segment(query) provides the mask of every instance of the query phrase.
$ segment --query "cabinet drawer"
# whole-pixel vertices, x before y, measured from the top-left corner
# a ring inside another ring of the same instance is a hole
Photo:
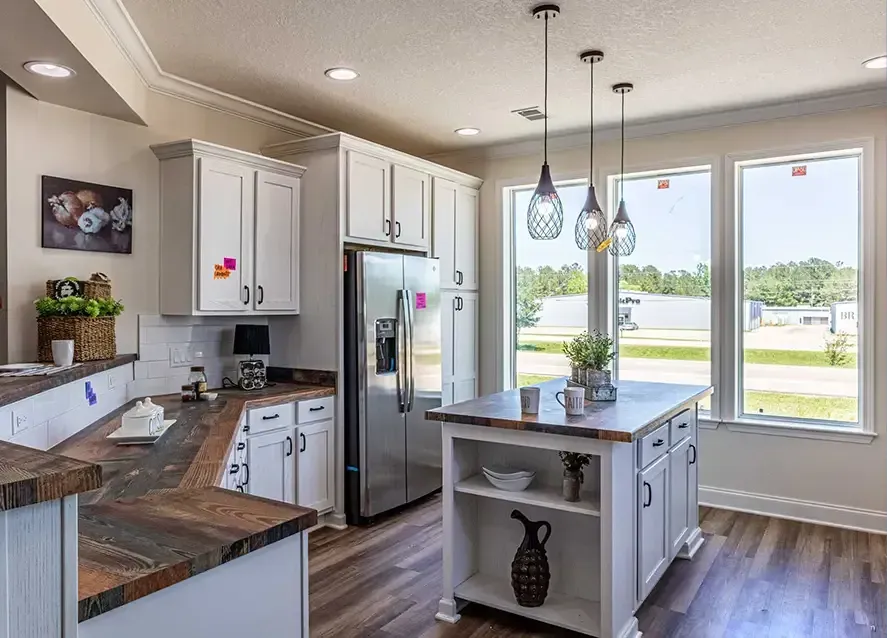
[[[248,415],[249,434],[253,435],[260,432],[272,430],[282,427],[295,425],[295,403],[288,403],[279,405],[249,410]]]
[[[641,439],[639,450],[639,467],[644,468],[667,452],[669,445],[669,423],[667,422],[654,431]]]
[[[334,396],[316,399],[297,402],[297,423],[300,424],[332,418],[334,407]]]
[[[688,436],[692,436],[695,430],[696,420],[696,413],[695,409],[687,409],[671,419],[670,424],[670,429],[671,445],[675,445]]]

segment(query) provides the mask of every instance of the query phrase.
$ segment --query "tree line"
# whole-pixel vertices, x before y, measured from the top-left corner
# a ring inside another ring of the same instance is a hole
[[[769,266],[746,267],[744,271],[745,299],[759,301],[770,307],[812,306],[817,307],[827,306],[836,302],[857,300],[858,270],[839,261],[834,263],[817,257],[798,262],[779,263]],[[542,297],[587,293],[587,277],[584,266],[574,263],[556,269],[550,266],[518,267],[516,275],[517,328],[531,327],[538,323]],[[710,267],[700,262],[693,271],[679,270],[664,272],[652,265],[640,266],[632,264],[620,264],[620,290],[660,294],[711,297]]]

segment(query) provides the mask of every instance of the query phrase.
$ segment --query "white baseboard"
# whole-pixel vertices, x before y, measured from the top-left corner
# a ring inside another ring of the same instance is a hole
[[[709,487],[699,486],[699,504],[722,509],[751,513],[798,521],[881,534],[887,533],[887,512],[846,507],[829,504]]]

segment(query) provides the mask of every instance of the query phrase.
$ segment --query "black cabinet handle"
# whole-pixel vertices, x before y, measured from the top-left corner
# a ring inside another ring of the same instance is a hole
[[[384,233],[386,236],[390,236],[390,220],[386,219],[385,221],[384,219]]]
[[[236,474],[239,472],[240,466],[237,464],[232,464],[230,470],[229,469],[229,474]]]
[[[286,440],[289,446],[289,448],[285,455],[287,457],[291,456],[292,455],[294,450],[293,445],[293,441],[291,437],[287,436]]]
[[[301,443],[300,452],[305,452],[307,447],[307,442],[304,433],[299,433]]]
[[[395,238],[399,238],[401,235],[401,225],[399,221],[396,221],[395,224],[396,229]]]
[[[244,450],[246,446],[246,444],[242,442],[239,442],[237,445],[237,450],[240,451]]]
[[[456,270],[457,276],[457,285],[462,285],[464,280],[463,274],[461,270]]]
[[[278,414],[273,414],[275,415],[267,416],[263,416],[262,419],[265,420],[273,420],[279,418],[280,415]]]
[[[694,465],[697,461],[697,449],[695,445],[694,444],[690,444],[690,449],[692,450],[693,454],[692,460],[690,461],[689,465]]]
[[[243,493],[245,493],[243,486],[239,485],[237,485],[235,489],[240,492]]]
[[[264,291],[263,286],[259,285],[257,288],[258,295],[257,304],[261,305],[263,303],[264,299]]]
[[[244,290],[246,293],[246,300],[244,301],[244,305],[248,305],[250,301],[250,291],[248,286],[243,286]]]
[[[644,482],[643,484],[645,491],[645,498],[643,508],[646,508],[650,506],[652,502],[652,490],[651,486],[648,482]]]
[[[318,406],[320,407],[315,407],[309,408],[309,411],[312,412],[321,411],[325,409],[325,406]]]
[[[663,445],[664,444],[664,440],[660,439],[658,439],[653,443],[653,447],[659,447]]]
[[[688,422],[684,422],[684,423],[679,424],[678,428],[681,429],[685,429],[689,427],[689,423]]]
[[[242,467],[245,472],[245,478],[242,484],[244,486],[249,484],[250,476],[249,467],[247,463],[243,463]]]
[[[246,433],[248,433],[250,430],[250,426],[248,425],[244,425],[243,427],[243,431]]]

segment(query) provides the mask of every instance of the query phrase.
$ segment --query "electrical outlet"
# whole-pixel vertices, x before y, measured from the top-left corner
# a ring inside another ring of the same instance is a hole
[[[116,382],[114,374],[108,374],[108,390],[114,390],[116,386]]]
[[[13,435],[14,435],[28,428],[28,415],[24,413],[17,413],[13,410]]]

